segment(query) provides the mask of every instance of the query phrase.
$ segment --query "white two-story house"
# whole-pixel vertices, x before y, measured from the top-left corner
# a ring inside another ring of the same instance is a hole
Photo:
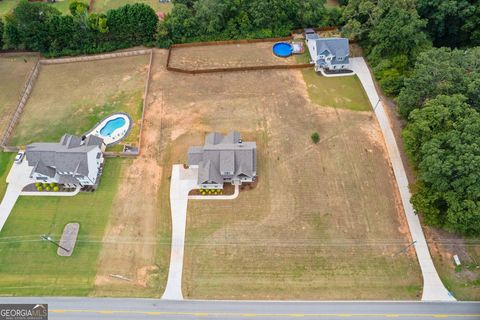
[[[315,63],[315,72],[319,71],[322,69],[329,71],[335,71],[349,68],[349,40],[346,38],[320,38],[317,33],[311,29],[305,29],[305,36],[312,63]]]
[[[65,134],[61,139],[59,143],[34,143],[27,146],[25,152],[28,165],[32,167],[31,177],[39,182],[56,183],[71,187],[96,186],[101,170],[104,159],[102,154],[105,150],[105,145],[102,138],[92,135],[85,137],[81,137]]]

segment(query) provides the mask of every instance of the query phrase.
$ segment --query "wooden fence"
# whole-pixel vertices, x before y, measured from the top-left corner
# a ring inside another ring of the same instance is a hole
[[[1,142],[1,146],[4,147],[6,146],[11,135],[18,120],[19,119],[28,100],[36,79],[38,75],[40,67],[40,60],[38,60],[35,65],[30,72],[28,76],[25,84],[21,92],[19,100],[16,107],[11,115],[11,119],[3,136]]]
[[[293,39],[293,35],[288,37],[274,38],[243,40],[212,41],[208,42],[202,42],[179,44],[173,44],[169,49],[166,64],[166,69],[170,71],[188,74],[200,74],[211,73],[228,72],[251,71],[285,69],[295,69],[311,67],[313,65],[309,63],[285,65],[259,65],[255,66],[233,67],[218,68],[196,69],[194,70],[175,67],[170,66],[171,55],[173,50],[177,48],[183,48],[205,46],[216,46],[221,45],[242,44],[268,42],[289,41]]]
[[[5,151],[15,152],[20,148],[17,146],[12,146],[8,145],[8,142],[28,100],[32,91],[41,66],[42,65],[57,64],[79,62],[100,60],[150,54],[148,74],[146,81],[144,93],[142,114],[139,143],[139,150],[141,143],[141,135],[144,119],[144,112],[146,105],[146,100],[148,93],[150,74],[153,56],[153,49],[142,49],[138,50],[126,51],[96,55],[51,59],[39,59],[28,76],[25,84],[21,92],[19,100],[16,107],[12,113],[9,123],[0,143],[0,147]],[[140,152],[132,152],[130,153],[122,152],[112,153],[116,156],[137,156]],[[21,55],[21,53],[16,53],[17,55]]]

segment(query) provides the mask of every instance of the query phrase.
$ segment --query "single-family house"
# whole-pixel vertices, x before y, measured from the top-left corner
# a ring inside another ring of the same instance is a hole
[[[233,131],[225,136],[217,132],[213,132],[206,135],[204,146],[193,146],[188,149],[188,166],[198,166],[198,176],[197,183],[199,188],[204,189],[222,189],[225,182],[239,185],[245,182],[252,182],[256,180],[257,174],[256,169],[257,165],[256,158],[256,143],[242,140],[239,132]]]
[[[349,69],[349,40],[346,38],[322,38],[312,29],[305,29],[305,36],[312,63],[315,63],[315,71],[319,71],[322,69],[332,71],[345,69]]]
[[[103,153],[105,149],[105,145],[102,138],[92,135],[80,137],[72,135],[66,134],[61,138],[60,143],[33,143],[27,146],[25,152],[25,156],[29,166],[33,168],[29,176],[39,182],[56,183],[71,187],[96,186],[97,182],[102,170],[104,160]]]

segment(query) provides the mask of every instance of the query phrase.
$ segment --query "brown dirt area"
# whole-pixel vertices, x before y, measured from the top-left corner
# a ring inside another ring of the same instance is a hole
[[[277,42],[262,42],[258,43],[234,44],[207,46],[201,46],[182,48],[176,48],[172,50],[170,61],[170,66],[187,70],[206,69],[233,67],[258,66],[275,65],[286,65],[297,64],[294,56],[283,58],[275,56],[272,51],[272,46]]]
[[[160,183],[162,175],[162,168],[159,163],[160,151],[157,144],[160,139],[160,131],[162,119],[161,102],[154,101],[145,109],[145,119],[143,129],[141,154],[126,168],[125,177],[121,180],[118,193],[114,202],[114,211],[112,215],[104,237],[104,245],[99,259],[95,286],[95,295],[106,296],[124,295],[137,296],[159,296],[165,283],[168,260],[164,262],[165,254],[157,256],[157,250],[163,245],[163,253],[169,252],[169,241],[162,242],[158,240],[163,236],[169,237],[170,228],[169,217],[159,217],[160,205]],[[118,274],[133,280],[129,282],[109,276],[113,274]]]
[[[38,56],[21,56],[3,57],[0,57],[0,127],[0,138],[2,138],[17,104],[19,100],[20,94],[30,72],[38,59]]]
[[[410,243],[392,174],[377,123],[371,112],[360,112],[322,107],[310,103],[301,71],[264,71],[191,75],[168,72],[164,69],[166,52],[158,49],[155,54],[148,112],[162,114],[155,128],[159,160],[162,171],[159,194],[160,208],[158,219],[161,229],[157,261],[168,263],[168,245],[170,226],[163,226],[164,221],[170,221],[169,191],[170,170],[173,163],[185,163],[188,146],[202,144],[205,134],[213,130],[224,132],[235,129],[241,132],[245,140],[257,141],[259,182],[255,189],[242,193],[235,201],[193,201],[189,203],[183,289],[187,298],[290,299],[417,299],[421,293],[421,275],[414,253],[396,254]],[[311,144],[310,133],[317,130],[322,138],[318,145]]]

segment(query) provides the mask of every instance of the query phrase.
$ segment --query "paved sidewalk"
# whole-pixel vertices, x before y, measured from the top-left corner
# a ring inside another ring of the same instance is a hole
[[[351,58],[350,61],[351,68],[358,76],[366,92],[380,126],[386,143],[387,149],[401,197],[408,224],[413,241],[415,241],[415,247],[424,282],[422,300],[425,301],[455,301],[455,299],[447,290],[444,286],[439,277],[432,260],[418,216],[415,213],[410,201],[411,196],[407,178],[397,144],[382,102],[380,101],[369,70],[363,58]]]
[[[2,201],[0,204],[0,231],[1,231],[13,208],[24,187],[29,184],[35,181],[29,177],[32,167],[29,167],[27,161],[23,160],[20,164],[13,164],[7,177],[6,182],[8,183],[6,191]]]
[[[172,238],[170,264],[166,288],[162,298],[168,300],[183,300],[182,287],[182,279],[185,235],[188,199],[188,193],[193,189],[197,187],[196,183],[197,179],[198,168],[183,169],[183,165],[173,165],[172,169],[170,191],[170,201],[172,220]]]

